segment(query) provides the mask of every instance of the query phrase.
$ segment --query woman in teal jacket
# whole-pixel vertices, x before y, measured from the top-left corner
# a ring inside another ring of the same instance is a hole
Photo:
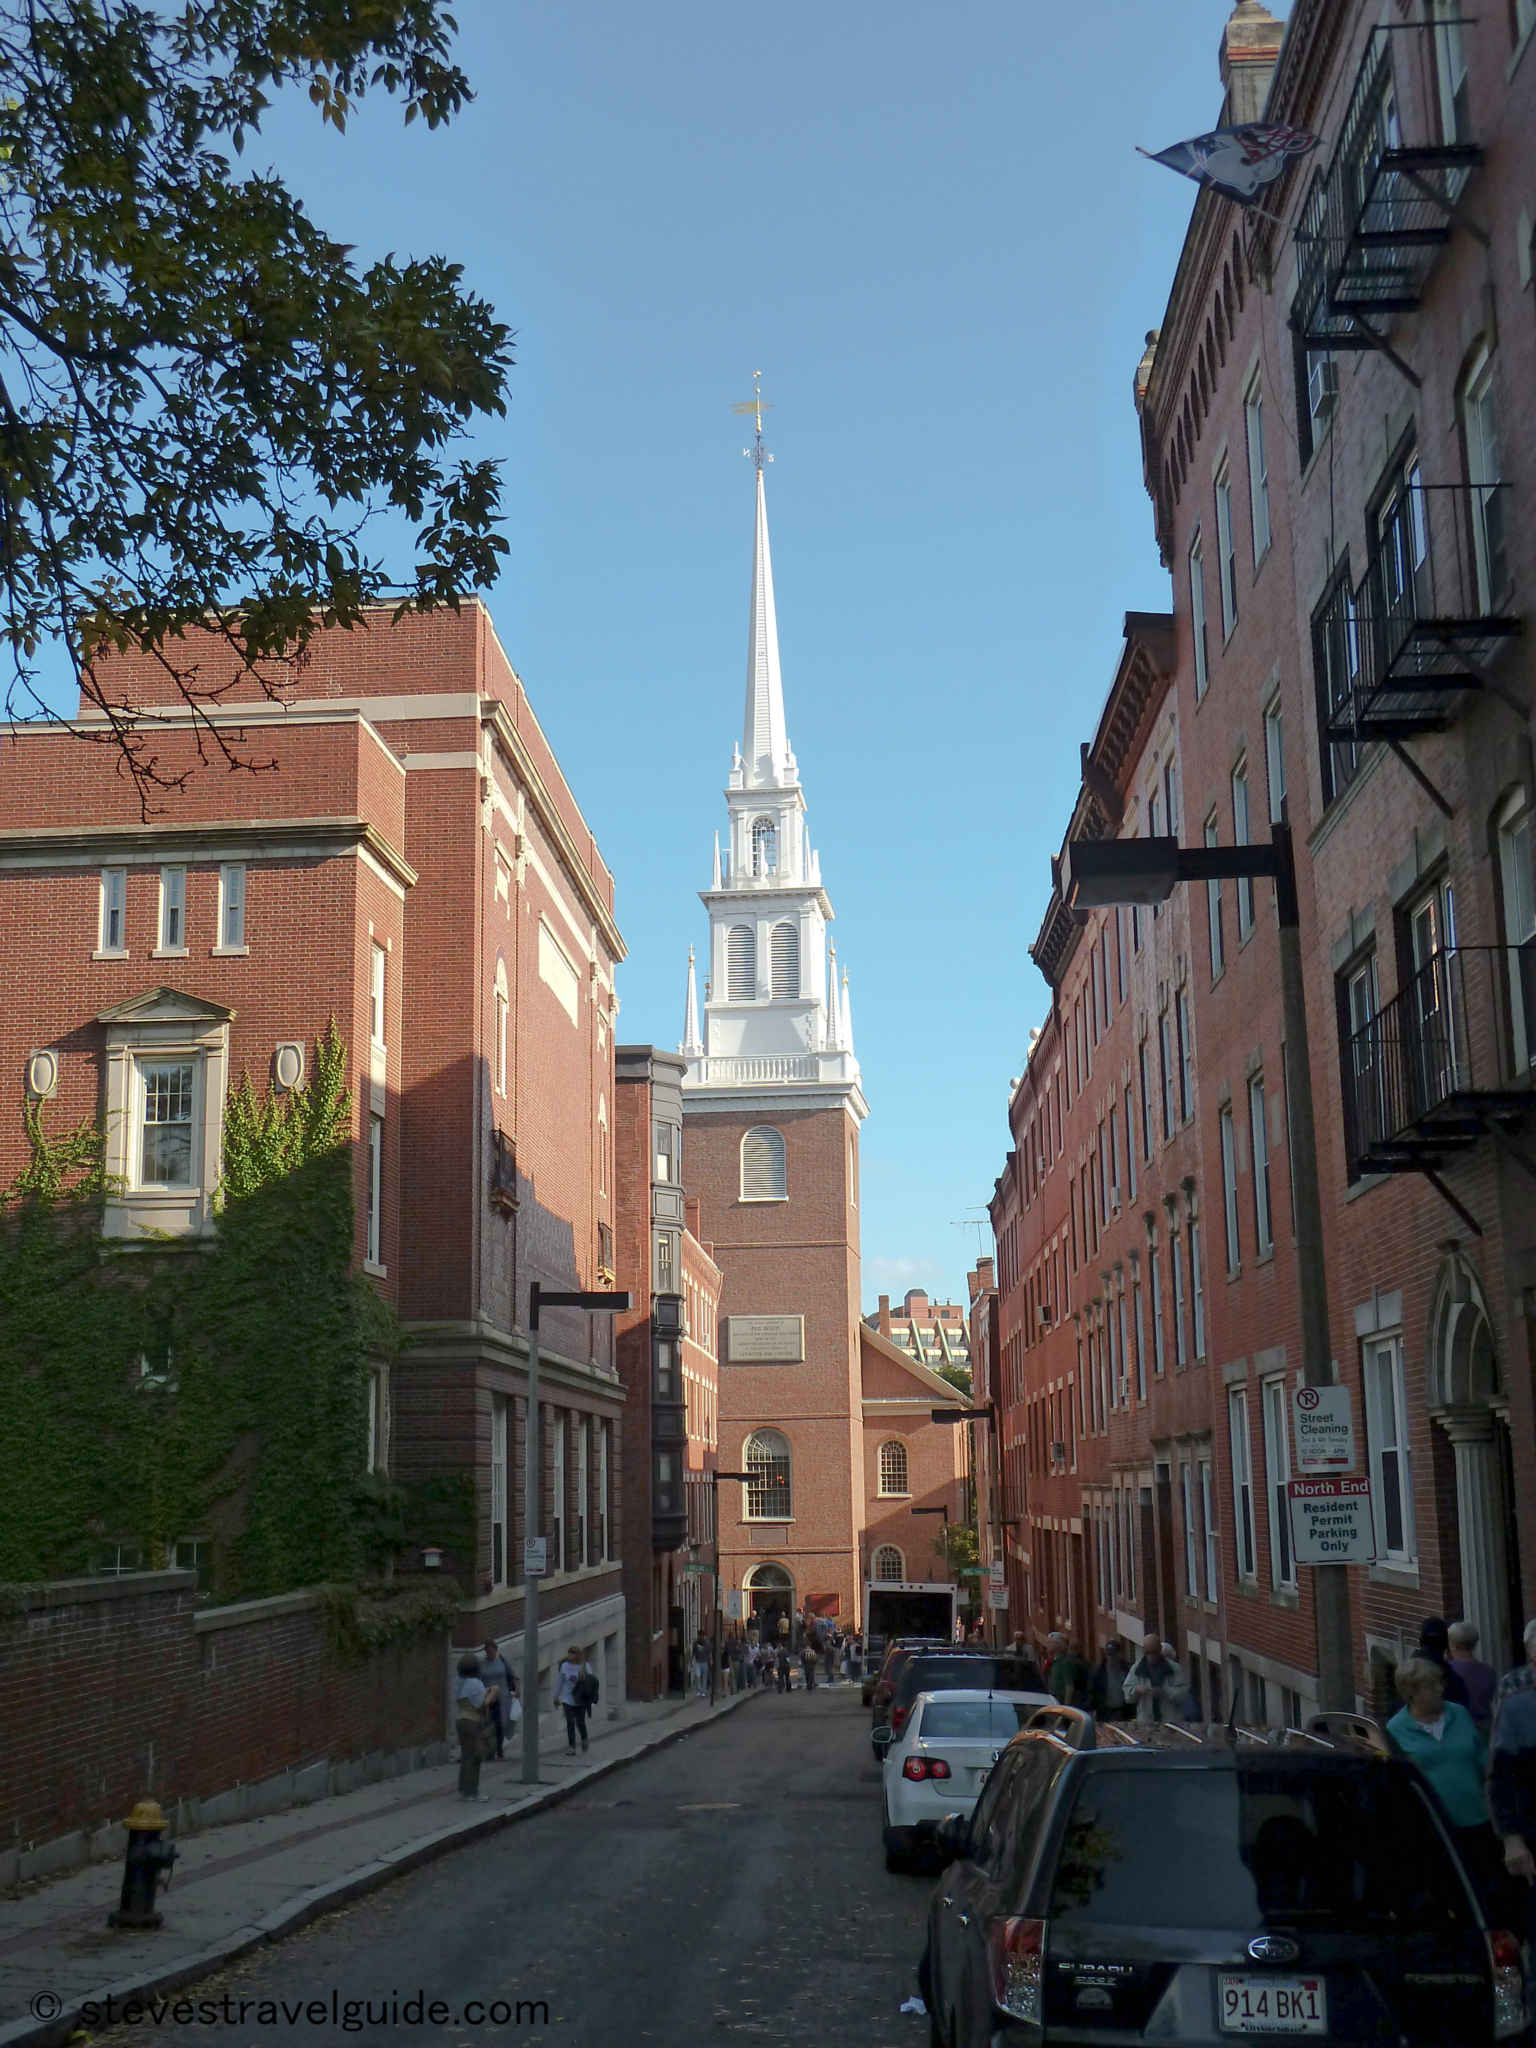
[[[1405,1705],[1387,1722],[1387,1732],[1400,1754],[1416,1765],[1430,1783],[1449,1822],[1462,1860],[1494,1924],[1505,1924],[1495,1916],[1504,1890],[1502,1859],[1490,1819],[1486,1793],[1487,1752],[1485,1739],[1464,1706],[1444,1700],[1443,1672],[1432,1660],[1415,1656],[1397,1667],[1394,1680]]]

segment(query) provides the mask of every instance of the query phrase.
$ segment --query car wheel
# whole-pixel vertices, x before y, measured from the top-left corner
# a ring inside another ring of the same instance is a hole
[[[885,1866],[889,1873],[909,1873],[914,1867],[913,1852],[906,1831],[887,1828],[883,1830]]]

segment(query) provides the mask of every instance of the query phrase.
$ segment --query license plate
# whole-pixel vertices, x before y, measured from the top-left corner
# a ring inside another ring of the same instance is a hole
[[[1222,2032],[1234,2034],[1265,2034],[1324,2035],[1328,2029],[1325,1983],[1319,1978],[1221,1973],[1218,1978],[1219,2025]]]

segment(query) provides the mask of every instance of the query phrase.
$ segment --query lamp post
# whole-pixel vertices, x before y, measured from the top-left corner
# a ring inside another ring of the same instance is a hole
[[[710,1701],[712,1706],[716,1702],[723,1638],[718,1497],[718,1487],[721,1480],[749,1483],[754,1475],[746,1472],[713,1470],[711,1474],[711,1510],[713,1545],[713,1601],[715,1625],[711,1664]]]
[[[633,1305],[629,1292],[549,1291],[535,1281],[531,1284],[528,1334],[524,1536],[523,1701],[521,1781],[526,1784],[538,1784],[539,1670],[539,1584],[549,1561],[541,1552],[542,1465],[539,1396],[539,1336],[541,1307],[575,1307],[597,1312],[621,1313]]]
[[[1185,848],[1173,836],[1068,842],[1053,870],[1063,904],[1075,913],[1122,903],[1149,905],[1164,901],[1181,882],[1269,878],[1275,884],[1284,1042],[1284,1071],[1289,1127],[1304,1384],[1317,1387],[1334,1384],[1323,1252],[1323,1220],[1310,1076],[1310,1061],[1294,857],[1289,826],[1282,822],[1273,825],[1270,844]],[[1351,1710],[1355,1701],[1347,1571],[1341,1563],[1313,1566],[1319,1696],[1323,1710]]]

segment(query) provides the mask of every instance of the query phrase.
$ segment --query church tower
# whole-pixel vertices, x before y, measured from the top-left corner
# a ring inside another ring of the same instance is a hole
[[[701,1036],[695,966],[689,958],[683,1044],[684,1184],[699,1196],[723,1280],[719,1327],[719,1466],[756,1473],[755,1484],[719,1487],[722,1605],[737,1591],[743,1618],[816,1607],[849,1623],[859,1610],[864,1488],[861,1415],[858,1144],[866,1108],[853,1041],[848,985],[827,930],[834,916],[810,837],[797,763],[787,735],[766,508],[761,396],[740,409],[754,416],[755,517],[744,716],[726,787],[726,842],[716,835],[710,888],[700,893],[710,921]]]

